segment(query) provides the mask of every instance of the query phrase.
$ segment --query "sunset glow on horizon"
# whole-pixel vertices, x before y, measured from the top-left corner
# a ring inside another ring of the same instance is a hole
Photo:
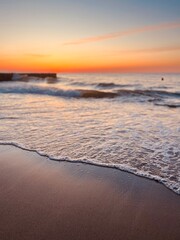
[[[16,0],[0,1],[1,46],[0,51],[0,72],[180,72],[180,20],[179,16],[180,8],[180,2],[176,0],[169,1],[165,0],[146,2],[139,0],[106,1],[108,0],[77,1],[37,0],[28,1]]]

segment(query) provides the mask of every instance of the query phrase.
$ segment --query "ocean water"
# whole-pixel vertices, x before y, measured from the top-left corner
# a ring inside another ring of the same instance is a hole
[[[82,162],[86,162],[99,165],[114,167],[161,182],[176,193],[180,194],[180,74],[63,74],[59,74],[57,80],[51,78],[41,79],[25,76],[18,82],[20,76],[16,75],[13,82],[0,82],[0,144],[11,144],[28,150],[32,150],[47,156],[52,160]],[[160,80],[163,76],[164,80]]]

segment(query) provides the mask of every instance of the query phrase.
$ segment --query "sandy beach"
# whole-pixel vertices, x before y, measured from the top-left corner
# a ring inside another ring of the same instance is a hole
[[[16,0],[0,0],[1,43],[0,56],[0,240],[180,240],[180,41],[180,0],[173,1],[155,0],[150,1],[136,0],[87,1],[81,0],[40,0],[36,1]]]
[[[0,146],[0,166],[1,170],[0,181],[0,239],[7,240],[34,240],[49,239],[53,240],[58,239],[123,239],[135,239],[172,240],[179,239],[180,233],[180,197],[159,183],[124,172],[117,170],[108,168],[93,166],[86,164],[78,164],[63,162],[53,162],[44,157],[41,157],[34,153],[27,152],[11,146]]]

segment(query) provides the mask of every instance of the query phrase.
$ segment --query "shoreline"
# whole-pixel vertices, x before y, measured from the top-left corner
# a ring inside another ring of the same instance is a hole
[[[142,175],[136,172],[137,173],[135,173],[129,169],[123,168],[121,168],[115,165],[114,166],[108,165],[103,164],[89,161],[89,162],[78,160],[59,159],[51,157],[49,155],[42,153],[41,153],[34,149],[29,149],[23,146],[17,145],[19,144],[12,143],[0,142],[0,147],[3,146],[10,146],[21,149],[21,150],[36,154],[42,157],[48,158],[48,160],[56,162],[65,162],[75,164],[83,164],[91,166],[106,168],[110,169],[114,169],[118,171],[121,171],[126,173],[135,175],[136,176],[141,178],[146,179],[157,182],[157,183],[161,184],[165,187],[170,191],[171,191],[177,195],[180,196],[180,193],[179,193],[175,191],[171,188],[167,186],[164,182],[157,178],[148,176]]]
[[[59,162],[51,161],[46,157],[39,156],[37,153],[30,152],[8,145],[0,145],[0,163],[1,171],[0,180],[1,184],[0,189],[1,218],[0,223],[0,238],[6,240],[53,239],[51,240],[60,239],[64,240],[69,239],[140,239],[166,240],[170,239],[174,240],[179,239],[180,231],[180,200],[179,196],[161,184],[149,179],[140,177],[130,173],[111,168],[91,165],[82,163]]]

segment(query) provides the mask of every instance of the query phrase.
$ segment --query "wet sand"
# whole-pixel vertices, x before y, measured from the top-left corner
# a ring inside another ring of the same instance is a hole
[[[131,239],[170,240],[175,240],[180,238],[180,196],[176,194],[157,182],[114,169],[94,166],[86,164],[79,164],[63,162],[53,162],[44,157],[41,157],[34,153],[27,152],[11,146],[0,146],[0,167],[1,171],[0,178],[0,239],[5,240],[51,240],[78,239],[113,240],[120,239],[127,240]]]

